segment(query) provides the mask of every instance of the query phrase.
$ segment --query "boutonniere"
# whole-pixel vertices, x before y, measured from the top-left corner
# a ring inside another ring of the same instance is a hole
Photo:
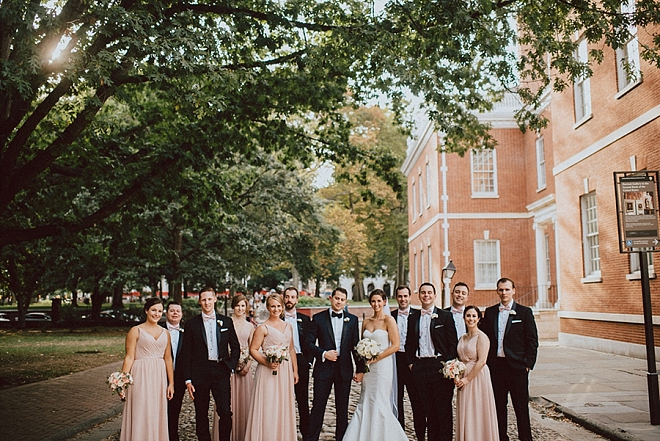
[[[516,315],[516,311],[512,309],[512,310],[509,311],[509,315]]]
[[[184,331],[184,329],[180,328],[179,331],[181,333],[185,332]]]
[[[431,319],[435,319],[438,318],[438,314],[434,313],[431,315]]]
[[[302,323],[302,319],[298,318],[297,321],[297,322]]]
[[[223,326],[223,321],[221,320],[217,320],[217,323],[221,326]]]
[[[342,320],[346,323],[349,322],[350,319],[347,317]]]

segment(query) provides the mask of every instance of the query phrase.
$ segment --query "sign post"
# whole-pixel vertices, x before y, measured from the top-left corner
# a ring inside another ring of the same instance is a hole
[[[647,380],[649,399],[650,421],[652,425],[660,425],[660,395],[656,365],[649,277],[647,252],[660,251],[658,220],[659,207],[658,202],[658,171],[643,171],[639,172],[614,172],[614,176],[620,253],[638,253],[641,269],[642,294],[647,360]]]

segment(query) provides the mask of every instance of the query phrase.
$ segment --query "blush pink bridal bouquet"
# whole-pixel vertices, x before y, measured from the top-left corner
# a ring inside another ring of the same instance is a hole
[[[133,378],[130,372],[114,372],[108,377],[107,382],[112,392],[113,393],[117,393],[120,397],[123,402],[125,399],[125,392],[129,386],[133,384]]]
[[[288,346],[281,346],[271,346],[265,349],[264,353],[266,360],[270,363],[281,363],[285,361],[289,360],[289,350]],[[277,375],[277,370],[273,370],[272,375]]]
[[[453,359],[442,363],[445,365],[441,371],[445,378],[452,379],[460,378],[466,370],[466,365],[458,359]]]

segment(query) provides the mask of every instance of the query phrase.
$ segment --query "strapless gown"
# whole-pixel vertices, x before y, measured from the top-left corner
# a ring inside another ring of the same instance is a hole
[[[392,393],[395,358],[391,355],[370,365],[370,372],[364,374],[360,399],[343,439],[345,441],[367,441],[378,440],[399,441],[408,440],[406,435],[393,412],[391,399]],[[372,332],[365,330],[363,334],[363,338],[370,338],[376,341],[383,351],[390,346],[388,331],[379,329]]]

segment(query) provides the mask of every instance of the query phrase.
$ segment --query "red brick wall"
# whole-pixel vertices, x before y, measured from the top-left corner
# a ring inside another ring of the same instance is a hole
[[[634,324],[611,322],[562,318],[560,321],[560,332],[597,338],[605,338],[611,340],[635,344],[646,345],[644,325],[640,324]],[[653,326],[655,346],[660,346],[660,326]]]

